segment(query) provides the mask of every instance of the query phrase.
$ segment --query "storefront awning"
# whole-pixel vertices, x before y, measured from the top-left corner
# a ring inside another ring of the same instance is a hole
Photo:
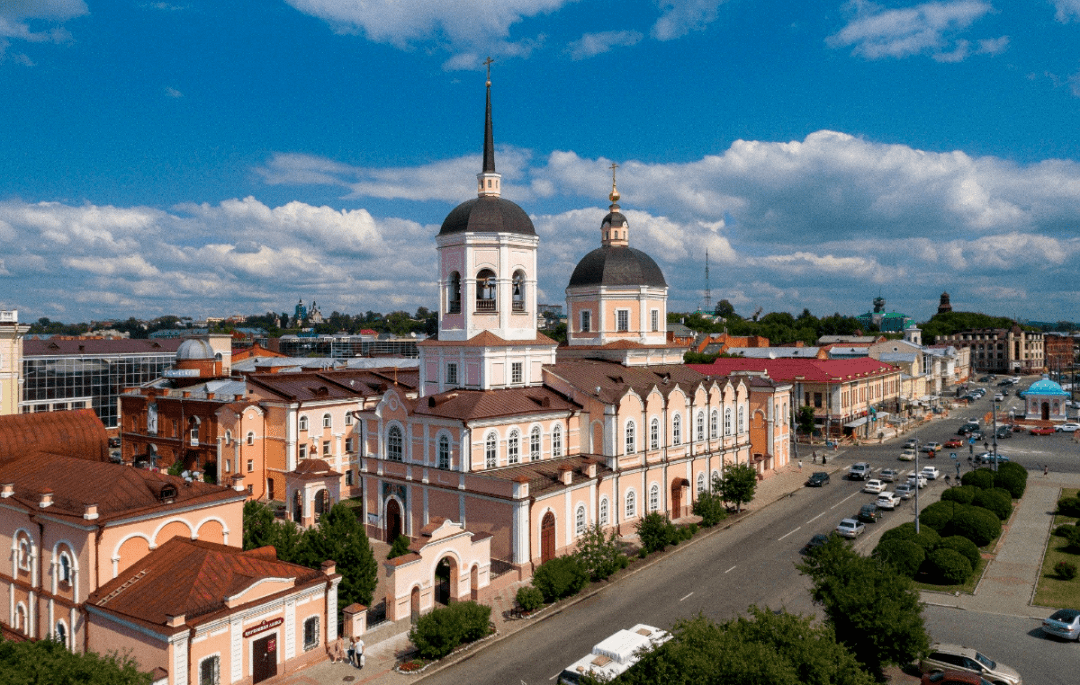
[[[848,428],[853,428],[858,427],[864,425],[868,421],[868,417],[862,417],[850,422],[843,425]]]

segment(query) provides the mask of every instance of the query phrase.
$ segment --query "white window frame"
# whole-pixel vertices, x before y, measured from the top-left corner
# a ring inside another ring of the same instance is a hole
[[[583,333],[588,333],[592,332],[591,327],[591,310],[586,309],[580,311],[579,331]]]
[[[658,450],[660,447],[660,423],[658,417],[653,417],[650,422],[650,450]]]
[[[740,405],[738,413],[738,431],[740,434],[746,432],[745,411],[745,407]]]
[[[458,385],[458,364],[455,362],[448,362],[446,366],[446,385]]]
[[[624,431],[625,441],[625,454],[630,455],[636,453],[636,423],[632,420],[628,420],[625,425]]]
[[[675,413],[672,419],[672,446],[679,446],[681,443],[681,414]]]
[[[616,325],[616,332],[629,332],[630,328],[630,309],[615,309]]]
[[[438,468],[445,469],[450,469],[451,449],[450,440],[448,436],[444,435],[440,435],[438,442],[438,463]]]
[[[520,434],[519,430],[515,428],[510,431],[507,441],[507,464],[518,464],[520,461]]]
[[[332,415],[328,413],[323,415],[322,420],[322,428],[332,429]]]
[[[551,437],[552,447],[552,457],[562,457],[562,428],[561,424],[555,424],[552,429]]]
[[[580,538],[585,533],[587,526],[587,518],[585,504],[579,504],[575,513],[575,535]]]
[[[386,447],[386,459],[390,461],[403,462],[405,452],[404,441],[404,432],[400,426],[393,424],[387,428]],[[397,438],[396,444],[392,437],[396,434]]]
[[[649,513],[651,513],[659,511],[660,501],[660,489],[659,484],[655,483],[650,485],[648,503]]]
[[[303,620],[302,629],[303,650],[307,652],[317,648],[321,642],[320,637],[320,615],[313,615]],[[313,639],[309,644],[308,639],[308,625],[314,622]]]
[[[523,362],[511,362],[511,384],[520,384],[524,383]]]
[[[298,420],[298,431],[309,431],[309,420],[307,415],[301,415]]]
[[[246,438],[246,445],[254,445],[255,435],[253,431],[248,431]]]
[[[541,459],[542,445],[542,432],[540,426],[534,426],[530,432],[530,461],[538,461]]]
[[[651,309],[651,328],[652,332],[659,332],[659,309]]]
[[[704,472],[700,472],[697,477],[696,482],[696,491],[698,496],[702,495],[706,490],[707,483],[705,474]]]
[[[696,423],[696,439],[699,443],[705,440],[705,415],[703,409],[698,411]]]
[[[719,434],[719,411],[715,408],[711,410],[710,419],[710,439],[715,439]]]
[[[605,496],[601,498],[599,505],[599,522],[601,526],[605,526],[609,524],[609,499]]]
[[[724,409],[724,435],[732,435],[732,411],[730,407]]]
[[[629,488],[626,492],[624,498],[624,520],[630,520],[636,518],[636,493],[633,488]]]
[[[216,653],[205,657],[199,660],[198,668],[195,674],[197,681],[197,685],[220,685],[220,654]],[[207,680],[203,678],[203,665],[206,663],[214,663],[212,676]]]
[[[498,434],[493,431],[488,433],[485,439],[485,468],[496,468],[498,465]]]

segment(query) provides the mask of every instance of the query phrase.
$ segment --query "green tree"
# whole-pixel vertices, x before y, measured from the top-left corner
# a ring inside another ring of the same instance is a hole
[[[874,679],[836,639],[827,627],[815,624],[811,618],[782,612],[778,614],[752,606],[747,617],[740,617],[718,625],[702,615],[678,622],[672,629],[673,638],[643,657],[639,663],[615,679],[613,683],[632,685],[698,685],[702,683],[725,683],[781,685],[871,685]]]
[[[741,512],[741,506],[745,503],[752,501],[757,485],[757,474],[754,468],[746,463],[726,467],[721,475],[714,480],[713,489],[720,494],[724,501],[735,504],[737,511]]]
[[[832,538],[797,567],[812,580],[811,596],[815,602],[823,606],[827,619],[835,634],[837,641],[847,646],[863,666],[880,679],[884,666],[906,664],[926,654],[929,648],[929,637],[924,624],[919,594],[911,579],[902,575],[891,565],[883,560],[861,556],[839,538]]]
[[[697,499],[693,505],[692,512],[696,515],[702,518],[701,524],[706,527],[710,527],[715,525],[726,518],[727,514],[722,497],[718,494],[713,492],[705,491],[698,495]]]
[[[796,424],[799,431],[806,435],[811,435],[815,427],[815,412],[814,407],[807,405],[803,405],[796,411]]]
[[[371,605],[377,582],[378,567],[367,536],[353,509],[339,502],[323,515],[316,527],[311,529],[305,534],[301,555],[304,565],[316,568],[325,560],[334,560],[342,577],[338,595],[339,610],[355,602],[365,605]]]
[[[394,540],[388,553],[386,558],[389,560],[407,554],[411,551],[409,548],[410,538],[404,535],[399,535]]]
[[[279,560],[305,565],[302,552],[305,532],[293,522],[286,520],[279,521],[274,514],[273,509],[264,503],[254,500],[245,501],[243,513],[243,545],[245,550],[268,546],[274,546]]]
[[[586,532],[579,538],[576,554],[585,570],[589,573],[592,580],[603,580],[612,575],[619,567],[620,550],[617,534],[614,529],[606,535],[598,522],[587,528]]]
[[[149,685],[152,681],[151,674],[139,672],[137,663],[131,656],[112,653],[104,656],[92,652],[76,653],[69,651],[62,643],[52,640],[13,642],[0,638],[0,683],[7,685],[38,683],[53,685]]]
[[[636,525],[636,530],[644,550],[648,553],[663,550],[667,545],[675,543],[677,540],[675,527],[666,516],[654,511],[641,518]]]

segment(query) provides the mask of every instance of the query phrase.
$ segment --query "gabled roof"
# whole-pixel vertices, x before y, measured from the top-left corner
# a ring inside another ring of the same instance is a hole
[[[708,365],[688,365],[701,373],[713,375],[728,375],[742,371],[755,371],[764,372],[775,380],[789,382],[799,381],[829,383],[845,382],[865,377],[878,376],[898,372],[895,367],[867,357],[858,358],[821,360],[817,359],[771,359],[721,358]]]
[[[522,387],[484,391],[474,390],[454,390],[416,400],[412,407],[412,413],[416,415],[455,419],[465,421],[525,414],[534,414],[550,412],[573,412],[582,408],[559,393],[542,386]],[[405,404],[411,404],[406,398]]]
[[[643,366],[625,366],[616,362],[597,360],[576,360],[560,362],[554,365],[544,366],[545,370],[560,378],[584,393],[598,397],[602,402],[617,403],[630,389],[643,397],[656,388],[665,397],[676,388],[682,388],[687,394],[693,393],[697,384],[708,380],[703,374],[686,365],[678,364]]]
[[[307,372],[291,374],[256,374],[249,377],[248,382],[260,389],[289,401],[300,401],[343,400],[380,394],[391,386],[397,385],[409,390],[415,390],[419,380],[418,369],[399,370],[395,369],[344,369],[321,372]]]
[[[292,582],[291,591],[308,584],[326,581],[326,576],[320,571],[277,560],[273,548],[263,548],[247,551],[219,544],[174,537],[132,565],[116,578],[102,586],[88,597],[88,605],[145,625],[165,628],[169,616],[185,615],[187,625],[203,622],[227,611],[226,598],[238,595],[261,580],[268,579],[288,580]],[[254,595],[253,600],[266,600],[263,596]]]
[[[109,461],[106,429],[92,409],[76,410],[9,415],[0,417],[0,463],[22,458],[37,453],[50,453],[96,461]]]

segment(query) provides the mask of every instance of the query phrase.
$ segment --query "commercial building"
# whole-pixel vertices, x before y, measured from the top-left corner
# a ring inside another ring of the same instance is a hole
[[[986,329],[963,331],[951,335],[939,336],[934,343],[970,348],[971,368],[977,372],[992,373],[1017,373],[1030,374],[1043,372],[1046,366],[1044,334],[1025,331],[1015,324],[1012,328]]]

